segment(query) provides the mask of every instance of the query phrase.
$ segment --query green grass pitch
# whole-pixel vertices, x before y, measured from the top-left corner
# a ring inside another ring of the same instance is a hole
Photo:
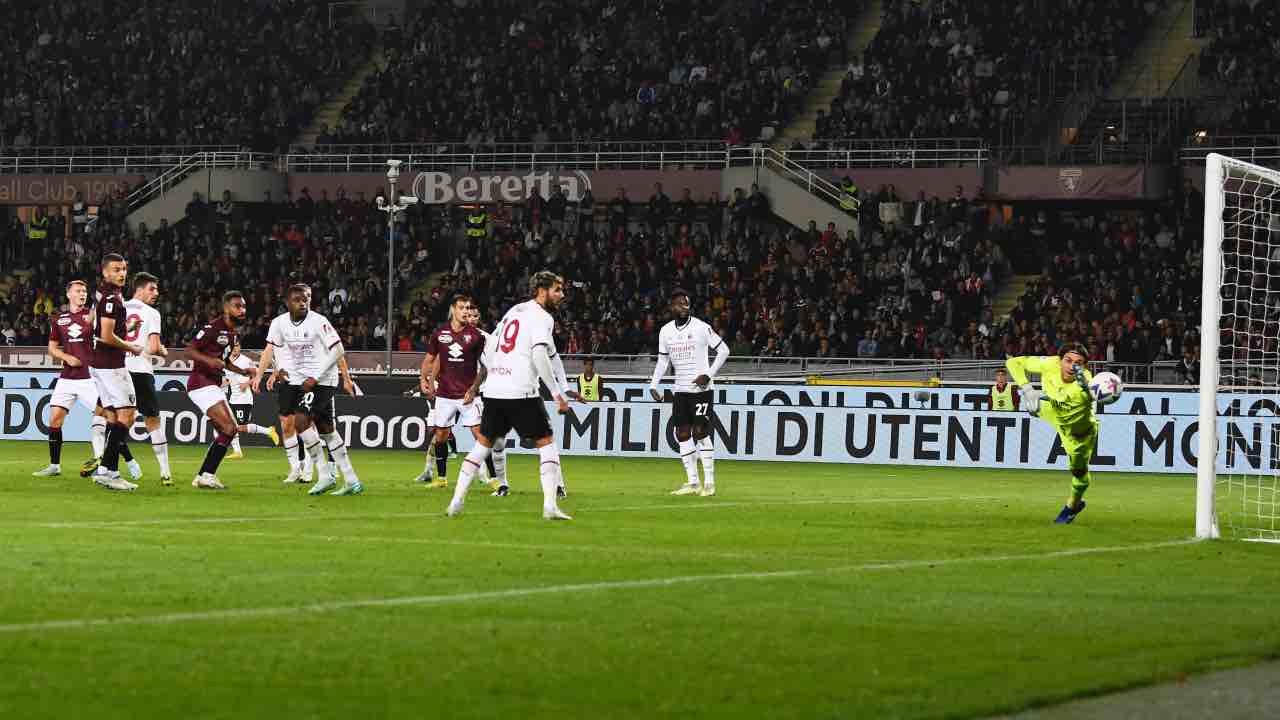
[[[533,457],[514,456],[510,472],[515,495],[504,499],[473,489],[464,517],[445,519],[446,492],[413,484],[422,457],[409,452],[353,452],[368,492],[354,498],[308,497],[302,487],[282,485],[282,452],[256,446],[220,471],[229,493],[198,492],[189,486],[203,448],[175,448],[176,488],[161,488],[149,447],[134,444],[147,474],[136,494],[110,494],[74,473],[88,445],[67,444],[62,478],[30,478],[47,460],[44,443],[5,441],[0,462],[0,718],[320,718],[973,717],[1035,706],[1275,656],[1280,647],[1278,547],[1238,542],[1191,543],[1195,483],[1190,477],[1096,474],[1089,507],[1071,527],[1051,524],[1069,488],[1066,473],[720,461],[717,498],[670,497],[683,476],[678,461],[565,457],[572,523],[543,522]]]

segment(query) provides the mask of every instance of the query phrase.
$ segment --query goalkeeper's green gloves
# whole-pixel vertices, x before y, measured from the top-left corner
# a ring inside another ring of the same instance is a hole
[[[1041,398],[1041,391],[1029,384],[1019,387],[1020,400],[1019,407],[1034,416],[1038,414]]]

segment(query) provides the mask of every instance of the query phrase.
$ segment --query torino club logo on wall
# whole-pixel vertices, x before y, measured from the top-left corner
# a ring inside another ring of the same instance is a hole
[[[413,181],[413,193],[425,204],[472,203],[491,203],[502,201],[514,203],[523,202],[536,193],[545,198],[550,197],[552,188],[561,186],[568,201],[576,202],[592,187],[590,177],[583,170],[570,173],[530,172],[522,175],[514,173],[474,174],[453,175],[447,172],[420,172]]]

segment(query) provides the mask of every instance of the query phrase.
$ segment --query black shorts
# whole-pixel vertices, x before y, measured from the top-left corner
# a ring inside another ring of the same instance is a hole
[[[296,388],[297,396],[295,412],[304,413],[316,421],[326,421],[331,424],[336,419],[334,400],[337,388],[333,386],[316,385],[311,391],[302,392],[300,385]]]
[[[701,392],[691,393],[677,392],[673,394],[672,407],[672,418],[677,427],[709,424],[713,413],[713,390],[706,390]]]
[[[276,386],[278,413],[281,417],[294,415],[297,410],[297,404],[299,393],[299,386],[290,385],[286,382],[279,382]]]
[[[494,398],[485,398],[479,433],[491,441],[506,437],[513,428],[521,438],[534,440],[552,436],[552,430],[543,401],[539,398],[512,399]]]
[[[232,410],[235,421],[238,425],[245,425],[252,422],[253,412],[253,404],[235,404],[230,406]]]
[[[159,417],[159,410],[155,387],[155,378],[153,374],[147,373],[131,373],[130,374],[135,390],[137,411],[143,418]]]

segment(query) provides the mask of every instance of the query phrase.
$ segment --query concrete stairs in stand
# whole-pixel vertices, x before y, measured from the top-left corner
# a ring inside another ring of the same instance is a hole
[[[1108,92],[1107,97],[1112,100],[1141,97],[1159,98],[1167,95],[1189,58],[1197,55],[1208,43],[1208,38],[1193,38],[1195,9],[1193,0],[1173,0],[1158,16],[1148,33],[1122,69],[1119,76]],[[1187,72],[1195,73],[1198,68],[1188,65]]]
[[[813,137],[819,110],[828,111],[833,100],[839,96],[842,83],[847,70],[847,63],[827,68],[807,97],[804,108],[773,141],[773,146],[781,150],[788,149],[798,142],[808,141]],[[848,41],[849,53],[846,63],[859,58],[880,30],[884,0],[870,0],[867,7],[855,21],[855,28]]]
[[[324,127],[332,129],[336,127],[345,108],[358,93],[364,82],[380,68],[386,64],[384,48],[379,45],[372,50],[366,62],[358,68],[343,86],[323,103],[317,111],[311,123],[295,140],[295,145],[312,146]]]
[[[1041,276],[1032,274],[1014,275],[1009,277],[997,292],[992,301],[992,316],[996,323],[1003,322],[1017,305],[1018,301],[1025,292],[1028,285],[1036,280]]]

